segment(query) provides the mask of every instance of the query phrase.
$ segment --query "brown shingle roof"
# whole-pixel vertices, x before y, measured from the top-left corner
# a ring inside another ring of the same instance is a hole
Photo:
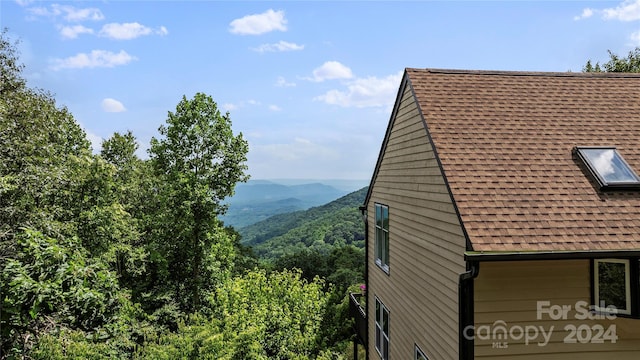
[[[458,71],[446,70],[407,69],[407,75],[417,99],[459,212],[474,251],[574,251],[597,250],[640,250],[640,191],[601,192],[571,154],[574,146],[615,146],[631,167],[640,174],[640,76],[628,74],[538,73]]]

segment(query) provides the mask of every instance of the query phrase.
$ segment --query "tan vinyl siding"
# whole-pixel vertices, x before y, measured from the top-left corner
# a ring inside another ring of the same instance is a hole
[[[531,360],[556,359],[561,360],[578,359],[582,360],[601,359],[637,359],[640,348],[640,320],[627,318],[588,320],[578,320],[574,310],[576,302],[583,301],[591,304],[590,275],[590,260],[549,260],[541,261],[481,263],[479,276],[475,281],[475,318],[476,328],[485,325],[491,325],[500,320],[504,321],[508,328],[531,326],[541,327],[548,331],[553,327],[551,340],[547,346],[538,346],[536,341],[526,346],[523,340],[506,339],[508,348],[499,349],[494,346],[492,339],[475,340],[475,354],[477,359],[498,359]],[[601,325],[605,329],[612,325],[616,328],[618,339],[615,344],[607,341],[603,344],[565,344],[564,339],[570,334],[563,329],[568,325],[587,326]],[[567,320],[554,320],[544,313],[540,320],[537,319],[537,301],[548,301],[553,305],[569,305],[573,309],[567,315]]]
[[[369,279],[368,300],[374,305],[374,296],[378,297],[390,311],[390,359],[412,359],[414,355],[414,345],[418,344],[429,358],[442,360],[458,358],[458,275],[465,271],[463,256],[465,241],[457,216],[411,91],[406,90],[402,96],[374,182],[368,206],[369,235]],[[389,264],[390,270],[388,275],[375,264],[375,212],[374,203],[389,205]],[[369,345],[370,359],[379,359],[375,346],[375,309],[371,305],[369,316]]]

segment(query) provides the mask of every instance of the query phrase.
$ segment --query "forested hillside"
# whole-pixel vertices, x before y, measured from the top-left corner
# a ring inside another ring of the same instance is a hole
[[[229,207],[227,213],[221,217],[225,224],[238,229],[266,219],[274,215],[308,209],[313,206],[325,204],[348,193],[330,186],[316,182],[302,184],[286,185],[264,180],[250,180],[246,183],[238,184],[235,194],[227,200]]]
[[[282,256],[294,254],[304,251],[315,251],[326,254],[337,248],[347,245],[352,245],[361,249],[364,245],[364,225],[359,208],[363,203],[368,188],[366,187],[322,206],[314,207],[304,211],[275,215],[265,220],[238,230],[242,238],[242,244],[253,247],[254,254],[264,259],[275,260]]]

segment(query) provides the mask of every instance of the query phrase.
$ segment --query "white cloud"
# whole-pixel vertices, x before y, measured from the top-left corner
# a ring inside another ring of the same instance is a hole
[[[226,111],[232,111],[237,109],[238,107],[237,105],[230,103],[224,103],[226,104],[222,104],[222,109],[224,109]]]
[[[369,144],[367,140],[360,136],[354,137],[344,137],[314,138],[303,135],[293,135],[289,138],[275,142],[268,141],[270,134],[260,137],[254,136],[248,137],[250,150],[248,157],[248,164],[252,178],[259,179],[290,178],[315,179],[347,178],[360,179],[368,179],[375,163],[377,154],[372,154],[371,147],[378,146],[378,142]]]
[[[632,33],[630,36],[632,43],[631,45],[636,47],[639,46],[640,46],[640,31],[639,31]]]
[[[104,112],[122,112],[126,111],[126,109],[124,105],[119,101],[111,98],[106,98],[102,100],[101,106]]]
[[[56,15],[52,9],[51,11],[45,7],[31,7],[33,8],[28,8],[27,11],[31,16],[38,17],[55,17]]]
[[[168,33],[167,29],[163,26],[155,30],[149,27],[140,24],[136,22],[132,23],[110,23],[103,26],[99,33],[100,36],[118,40],[128,40],[143,36],[154,34],[163,35],[169,34]]]
[[[255,48],[251,48],[251,50],[262,53],[267,52],[277,52],[294,51],[303,50],[305,45],[299,45],[294,43],[290,43],[285,41],[281,41],[277,43],[267,44],[263,44]]]
[[[52,4],[50,8],[42,7],[38,7],[28,8],[27,10],[32,16],[41,17],[54,17],[62,16],[64,20],[69,22],[94,21],[104,20],[104,16],[100,10],[96,8],[78,8],[68,5]]]
[[[286,26],[287,22],[284,11],[275,11],[270,9],[261,14],[255,14],[236,19],[231,22],[229,31],[234,34],[245,35],[257,35],[273,31],[286,31],[287,27]]]
[[[64,14],[64,20],[76,22],[89,20],[96,21],[103,20],[104,16],[99,9],[95,8],[88,8],[78,9],[72,6],[66,6],[54,4],[52,7],[59,7]]]
[[[313,77],[305,79],[317,82],[321,82],[326,80],[339,79],[349,79],[353,77],[351,69],[344,65],[336,61],[327,61],[321,66],[313,70]]]
[[[581,14],[582,15],[576,16],[575,15],[574,20],[579,20],[589,18],[593,16],[594,12],[594,10],[589,8],[585,8]]]
[[[78,37],[78,35],[83,34],[93,34],[93,29],[88,28],[82,25],[76,25],[72,26],[63,26],[59,28],[61,34],[63,38],[70,39],[74,39]]]
[[[264,137],[263,133],[259,131],[251,131],[253,132],[245,133],[245,134],[247,138],[250,138],[259,139]]]
[[[296,85],[295,83],[291,82],[287,82],[285,78],[281,76],[277,78],[277,80],[275,86],[280,87],[295,87]]]
[[[594,164],[598,173],[599,173],[603,176],[609,175],[615,172],[613,165],[614,150],[605,150],[596,158],[594,160]]]
[[[89,131],[85,128],[85,132],[88,140],[90,141],[92,149],[94,153],[99,153],[99,152],[102,147],[102,143],[104,140],[103,138]]]
[[[237,103],[227,103],[220,105],[222,106],[220,107],[226,111],[239,110],[237,109],[245,108],[251,106],[261,106],[262,104],[261,102],[253,99],[242,101],[241,101]]]
[[[275,105],[269,105],[268,108],[269,110],[277,112],[282,110],[279,106]]]
[[[93,50],[90,54],[82,53],[63,59],[53,59],[52,69],[55,70],[65,69],[84,68],[111,67],[128,64],[130,62],[138,59],[122,50],[118,53],[102,50]]]
[[[291,161],[304,160],[313,162],[312,158],[316,160],[321,159],[338,159],[340,156],[339,152],[329,147],[323,146],[304,138],[296,137],[293,142],[276,144],[258,145],[254,146],[255,152],[260,153],[262,157],[272,158],[272,160],[283,161]]]
[[[34,0],[15,0],[16,3],[20,6],[26,6],[34,2],[32,1]]]
[[[621,4],[614,8],[603,9],[604,18],[608,20],[610,19],[624,21],[629,21],[640,20],[640,0],[624,0]]]
[[[322,101],[328,104],[346,107],[355,107],[359,108],[370,107],[378,107],[391,106],[395,98],[402,76],[402,72],[382,78],[372,77],[362,78],[356,79],[347,83],[347,88],[343,90],[334,89],[314,98],[317,101]]]

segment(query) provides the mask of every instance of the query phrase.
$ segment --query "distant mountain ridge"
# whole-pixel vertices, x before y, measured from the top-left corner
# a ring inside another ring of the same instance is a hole
[[[274,215],[307,209],[313,206],[325,204],[349,193],[354,186],[364,181],[352,180],[311,180],[307,183],[303,180],[251,180],[246,183],[241,183],[236,186],[236,194],[225,201],[229,206],[227,213],[221,217],[225,224],[237,228],[244,227],[266,219]],[[327,184],[335,184],[338,188]]]
[[[368,188],[367,186],[357,191],[353,192],[321,206],[313,207],[307,210],[275,215],[267,219],[237,230],[242,235],[242,243],[253,247],[255,253],[260,257],[267,259],[275,259],[283,255],[295,253],[307,249],[328,252],[334,247],[350,244],[362,248],[364,244],[364,226],[359,209],[364,201]]]

